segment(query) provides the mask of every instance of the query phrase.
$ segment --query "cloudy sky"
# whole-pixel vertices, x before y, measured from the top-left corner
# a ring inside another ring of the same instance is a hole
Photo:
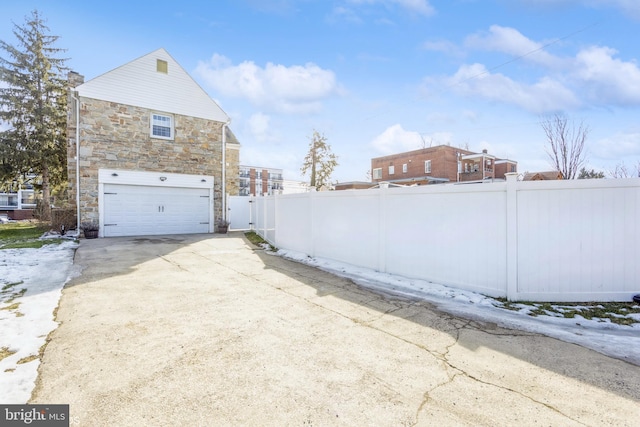
[[[444,143],[478,152],[485,148],[498,157],[517,160],[520,172],[550,169],[540,122],[546,114],[560,113],[591,128],[587,142],[589,168],[606,171],[618,164],[633,165],[640,159],[640,0],[243,0],[138,2],[115,0],[108,2],[26,0],[0,4],[0,39],[13,44],[12,21],[21,24],[33,8],[41,11],[52,33],[60,36],[57,45],[67,49],[68,65],[88,80],[163,46],[232,118],[231,128],[242,144],[241,163],[285,169],[285,179],[302,179],[299,170],[314,129],[323,132],[340,162],[332,178],[341,181],[366,180],[371,158]]]

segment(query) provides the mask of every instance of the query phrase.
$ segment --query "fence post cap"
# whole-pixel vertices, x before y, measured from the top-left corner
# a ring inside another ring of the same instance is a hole
[[[507,181],[516,181],[519,174],[516,172],[509,172],[504,174]]]

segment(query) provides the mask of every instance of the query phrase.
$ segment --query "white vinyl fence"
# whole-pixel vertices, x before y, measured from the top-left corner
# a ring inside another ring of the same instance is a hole
[[[410,278],[421,279],[512,300],[557,301],[631,301],[633,295],[640,292],[640,179],[614,179],[520,182],[511,174],[506,182],[339,191],[257,197],[252,204],[255,230],[277,247]]]

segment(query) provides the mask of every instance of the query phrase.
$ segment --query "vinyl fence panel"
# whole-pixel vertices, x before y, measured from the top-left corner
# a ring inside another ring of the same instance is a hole
[[[518,182],[512,174],[506,182],[456,185],[432,185],[419,187],[337,191],[259,197],[255,206],[256,230],[278,247],[410,278],[416,278],[513,300],[559,301],[630,301],[634,294],[640,293],[640,179]]]

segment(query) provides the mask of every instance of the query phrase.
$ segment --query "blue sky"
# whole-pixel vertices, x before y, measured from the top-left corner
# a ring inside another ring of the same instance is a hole
[[[518,161],[520,172],[550,169],[540,122],[542,115],[558,112],[589,126],[587,167],[607,171],[622,162],[631,167],[640,159],[640,0],[267,0],[169,1],[140,2],[115,0],[108,2],[26,0],[0,4],[0,39],[14,43],[11,21],[21,24],[32,9],[40,10],[53,34],[60,36],[57,46],[67,49],[68,65],[88,80],[163,46],[232,118],[231,128],[241,142],[241,163],[285,169],[285,179],[301,179],[299,170],[314,128],[324,133],[340,161],[332,178],[342,181],[366,180],[371,158],[442,143],[477,151],[487,148],[495,156]]]

